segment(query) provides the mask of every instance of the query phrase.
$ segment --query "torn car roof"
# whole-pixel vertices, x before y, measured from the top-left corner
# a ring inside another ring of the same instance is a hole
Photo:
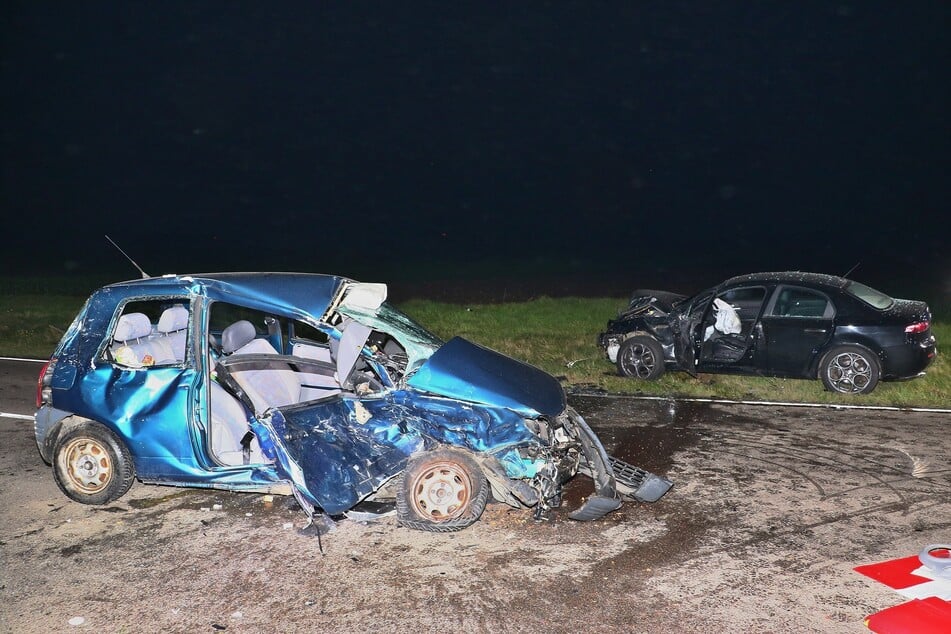
[[[130,296],[135,294],[132,289],[140,288],[155,291],[163,287],[176,287],[182,290],[190,288],[196,293],[205,295],[212,299],[239,298],[249,307],[264,310],[279,309],[299,314],[305,314],[318,318],[324,315],[341,290],[342,285],[355,283],[347,278],[330,275],[302,273],[268,273],[247,272],[243,273],[205,273],[193,275],[167,275],[155,278],[131,280],[110,285],[108,289],[125,289]]]

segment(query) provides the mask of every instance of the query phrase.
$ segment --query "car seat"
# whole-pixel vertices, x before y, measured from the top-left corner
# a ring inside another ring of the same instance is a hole
[[[176,358],[167,342],[152,338],[152,325],[148,317],[143,313],[128,313],[120,316],[113,337],[112,356],[120,364],[132,367],[144,367],[174,363]]]
[[[299,402],[301,397],[301,384],[296,372],[292,370],[289,364],[274,360],[260,360],[238,365],[230,373],[232,377],[250,398],[257,413],[262,413],[270,408]],[[266,339],[257,338],[254,326],[248,320],[241,320],[227,327],[222,333],[222,352],[225,356],[238,357],[245,355],[275,355],[279,354]]]
[[[188,310],[182,305],[177,305],[164,310],[157,324],[157,331],[162,335],[169,346],[176,361],[183,362],[185,355],[186,333],[189,315]]]

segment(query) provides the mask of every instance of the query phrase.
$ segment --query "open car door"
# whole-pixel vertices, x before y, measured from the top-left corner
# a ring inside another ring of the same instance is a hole
[[[419,436],[406,436],[405,447],[381,442],[376,438],[398,433],[398,425],[391,422],[383,411],[374,411],[385,406],[383,400],[363,401],[339,395],[304,405],[273,408],[251,424],[265,455],[272,459],[279,474],[291,482],[297,497],[333,516],[346,511],[374,492],[388,480],[404,469],[408,457],[421,443]],[[313,514],[313,508],[303,505],[308,514]]]
[[[674,342],[675,356],[678,367],[693,376],[697,375],[698,331],[704,315],[715,293],[712,289],[699,294],[673,319],[672,328],[675,332]]]

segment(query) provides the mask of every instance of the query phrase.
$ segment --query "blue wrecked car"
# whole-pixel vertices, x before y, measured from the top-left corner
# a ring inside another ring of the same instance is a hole
[[[477,521],[490,497],[517,508],[533,507],[539,519],[561,503],[562,484],[581,471],[594,479],[595,491],[570,518],[593,521],[618,508],[623,500],[656,501],[672,486],[669,481],[609,456],[589,426],[566,402],[564,391],[553,377],[533,367],[457,337],[445,343],[386,302],[386,286],[326,275],[283,273],[224,273],[154,277],[112,284],[93,292],[38,376],[35,435],[41,456],[52,468],[56,483],[69,498],[85,504],[108,504],[126,493],[135,479],[148,483],[294,495],[307,514],[341,515],[366,502],[383,502],[395,508],[401,525],[428,531],[456,531]]]

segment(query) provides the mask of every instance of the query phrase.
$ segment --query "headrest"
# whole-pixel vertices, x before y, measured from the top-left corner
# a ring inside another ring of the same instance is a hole
[[[183,305],[176,305],[165,310],[160,317],[157,327],[158,332],[163,333],[168,333],[178,331],[187,328],[189,312]]]
[[[241,320],[227,327],[222,333],[222,352],[225,354],[230,354],[254,340],[256,335],[255,329],[252,323],[246,320]]]
[[[144,337],[150,336],[152,332],[150,319],[144,313],[128,313],[120,317],[113,337],[115,341],[120,341],[124,342]]]

